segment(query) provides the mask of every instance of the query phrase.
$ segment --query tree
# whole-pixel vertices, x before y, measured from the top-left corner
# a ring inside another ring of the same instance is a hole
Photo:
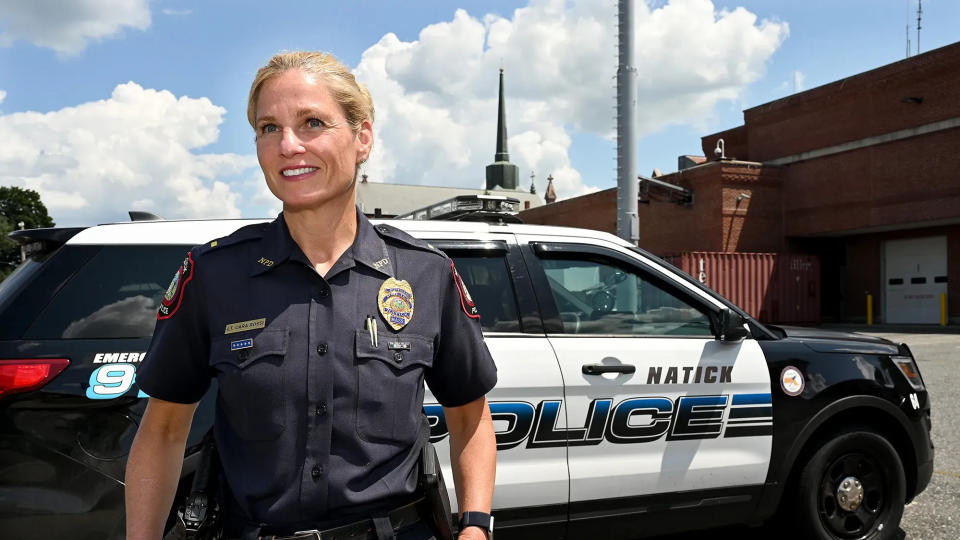
[[[7,237],[8,233],[18,228],[21,221],[26,229],[54,226],[54,222],[50,217],[45,206],[42,202],[38,193],[32,190],[15,187],[0,187],[0,279],[5,278],[21,261],[21,254],[19,245]]]

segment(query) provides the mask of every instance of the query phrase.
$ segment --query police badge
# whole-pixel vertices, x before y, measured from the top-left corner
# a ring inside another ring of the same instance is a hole
[[[414,307],[414,299],[412,289],[409,283],[404,280],[397,280],[392,277],[384,281],[378,292],[378,304],[379,310],[385,321],[396,331],[408,324],[412,318]]]

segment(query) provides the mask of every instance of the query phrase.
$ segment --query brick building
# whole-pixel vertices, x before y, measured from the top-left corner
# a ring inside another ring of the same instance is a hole
[[[743,252],[816,254],[820,262],[820,320],[860,322],[866,320],[866,294],[873,296],[873,319],[880,322],[939,323],[941,295],[946,292],[951,323],[960,322],[960,98],[960,42],[744,111],[744,125],[703,137],[702,148],[709,160],[701,164],[687,156],[680,156],[680,171],[641,182],[640,246],[659,255],[687,252]],[[586,227],[616,233],[616,188],[524,211],[521,215],[526,222]],[[679,198],[661,182],[684,188],[691,197]],[[726,159],[714,158],[714,150],[722,138]]]

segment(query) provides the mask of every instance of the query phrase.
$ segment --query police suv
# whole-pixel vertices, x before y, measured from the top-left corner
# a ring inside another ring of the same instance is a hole
[[[762,524],[787,508],[789,530],[804,539],[894,538],[905,505],[929,484],[933,463],[929,397],[909,347],[868,336],[764,325],[671,265],[609,234],[587,230],[514,224],[508,215],[477,212],[490,203],[458,199],[443,207],[446,216],[462,219],[496,218],[482,222],[397,219],[391,223],[450,255],[480,312],[487,345],[498,365],[499,384],[488,396],[496,430],[498,463],[494,508],[498,538],[628,539],[735,524]],[[152,335],[160,300],[188,248],[262,220],[167,221],[133,212],[134,221],[90,227],[18,231],[10,235],[24,246],[28,259],[0,285],[0,537],[123,538],[123,477],[127,454],[147,401],[136,385],[136,371]],[[190,486],[203,436],[212,425],[214,397],[208,394],[199,406],[188,444],[178,502]],[[442,408],[427,394],[424,413],[449,480],[447,433]]]

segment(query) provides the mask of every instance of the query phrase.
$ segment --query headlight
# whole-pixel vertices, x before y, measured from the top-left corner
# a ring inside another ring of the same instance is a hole
[[[913,388],[918,391],[923,391],[925,388],[922,378],[913,358],[908,356],[892,356],[891,359],[898,367]]]

